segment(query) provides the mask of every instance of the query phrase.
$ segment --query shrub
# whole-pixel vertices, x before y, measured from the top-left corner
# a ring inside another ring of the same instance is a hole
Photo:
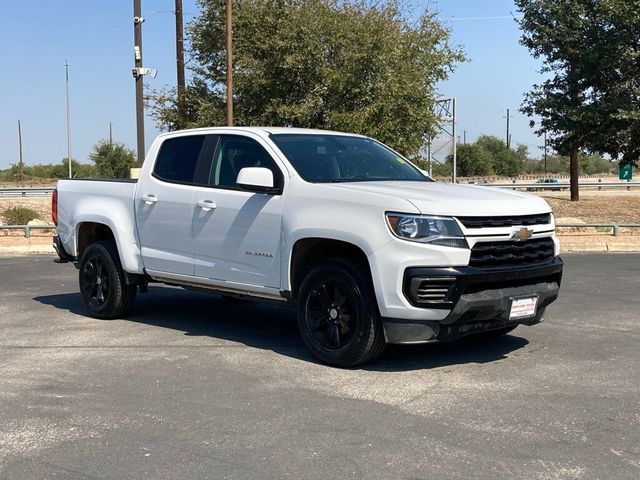
[[[10,225],[26,225],[30,221],[35,219],[39,219],[39,214],[35,210],[25,207],[12,207],[4,210],[2,214],[5,219],[6,223]]]

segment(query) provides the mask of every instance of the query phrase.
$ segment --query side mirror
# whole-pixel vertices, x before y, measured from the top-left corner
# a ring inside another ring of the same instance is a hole
[[[270,193],[268,194],[278,193],[276,188],[274,186],[274,180],[273,173],[270,169],[262,167],[245,167],[239,171],[236,181],[237,185],[244,190],[262,193]]]

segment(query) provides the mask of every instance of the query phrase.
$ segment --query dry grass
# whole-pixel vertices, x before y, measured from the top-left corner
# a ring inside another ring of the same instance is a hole
[[[46,222],[51,222],[51,200],[48,196],[43,198],[0,198],[0,223],[5,223],[6,219],[2,216],[2,212],[9,208],[16,207],[24,207],[32,209],[36,211],[40,219]]]
[[[640,192],[636,191],[626,192],[588,192],[581,192],[580,202],[571,202],[568,193],[549,193],[544,195],[545,200],[549,203],[553,210],[556,219],[563,218],[572,218],[579,219],[587,223],[640,223]]]

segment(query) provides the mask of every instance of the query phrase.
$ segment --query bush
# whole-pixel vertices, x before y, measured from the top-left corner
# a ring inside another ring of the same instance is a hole
[[[2,215],[5,219],[6,223],[10,225],[26,225],[30,221],[35,219],[39,219],[39,214],[35,210],[25,207],[12,207],[3,211]]]

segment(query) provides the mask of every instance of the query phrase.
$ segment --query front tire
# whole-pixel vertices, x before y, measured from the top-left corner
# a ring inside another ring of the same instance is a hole
[[[300,288],[298,302],[298,325],[304,342],[315,356],[327,364],[340,367],[352,367],[372,360],[381,354],[385,345],[381,319],[370,280],[366,278],[362,271],[346,260],[335,259],[326,261],[311,270],[305,278]]]
[[[111,319],[121,317],[127,314],[133,306],[137,292],[137,285],[127,285],[115,244],[110,241],[98,241],[88,246],[82,256],[79,268],[79,277],[80,291],[87,310],[94,317],[104,319]]]

